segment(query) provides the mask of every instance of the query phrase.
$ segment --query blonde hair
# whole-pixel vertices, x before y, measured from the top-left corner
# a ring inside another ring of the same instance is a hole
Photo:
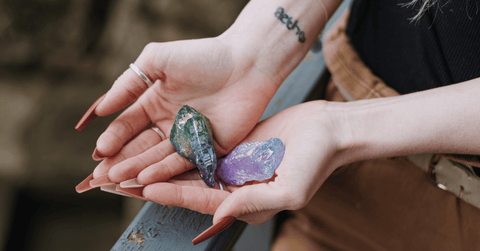
[[[418,12],[414,17],[410,18],[411,21],[417,21],[422,17],[426,10],[427,10],[434,5],[437,1],[438,0],[421,0],[421,7],[420,8]],[[418,3],[416,2],[420,2],[419,0],[412,0],[411,2],[400,4],[400,6],[405,7],[412,7],[412,8]]]

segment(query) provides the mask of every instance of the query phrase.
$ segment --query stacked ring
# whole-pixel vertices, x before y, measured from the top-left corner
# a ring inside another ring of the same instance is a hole
[[[153,85],[153,82],[140,70],[141,69],[134,64],[132,63],[128,66],[147,84],[147,87],[149,87]]]
[[[164,134],[159,128],[154,126],[155,127],[151,127],[151,129],[157,133],[160,137],[162,141],[166,139],[166,138]]]

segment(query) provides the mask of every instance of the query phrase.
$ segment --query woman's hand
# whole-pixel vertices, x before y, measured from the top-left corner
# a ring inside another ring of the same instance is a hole
[[[209,118],[213,129],[214,144],[219,157],[227,153],[249,133],[258,121],[278,87],[293,69],[298,65],[314,42],[319,31],[341,2],[337,0],[321,1],[310,0],[300,3],[290,0],[275,1],[271,0],[251,0],[231,27],[223,34],[215,38],[149,44],[134,63],[151,79],[155,81],[154,85],[147,90],[147,86],[133,70],[129,69],[117,80],[94,111],[96,115],[105,116],[117,111],[133,102],[106,130],[99,138],[93,156],[97,160],[107,158],[94,169],[93,176],[96,178],[107,173],[110,180],[116,183],[136,177],[141,185],[165,180],[193,168],[192,164],[186,161],[177,154],[167,140],[161,141],[160,137],[151,130],[142,131],[152,122],[168,137],[176,114],[182,105],[189,105]],[[298,34],[287,25],[290,17],[301,23],[301,30],[305,36],[305,41],[299,41]],[[281,6],[286,16],[279,17],[275,14]]]
[[[308,202],[324,181],[340,163],[333,157],[340,147],[342,139],[338,136],[342,130],[342,125],[337,121],[338,115],[326,112],[327,101],[316,101],[294,106],[258,124],[245,140],[245,142],[258,141],[264,141],[274,137],[280,138],[284,142],[285,148],[284,158],[271,179],[261,182],[250,182],[242,186],[229,186],[228,190],[232,193],[206,187],[202,180],[173,180],[148,185],[143,189],[143,194],[146,199],[165,205],[185,207],[202,213],[215,214],[214,223],[227,216],[232,216],[252,224],[263,224],[281,210],[289,209],[293,210],[301,208]]]
[[[134,139],[148,124],[153,123],[168,137],[176,115],[181,106],[186,104],[194,108],[209,118],[214,132],[215,147],[219,156],[224,155],[250,132],[261,116],[265,108],[282,80],[265,74],[259,70],[260,65],[252,65],[252,58],[244,52],[235,51],[220,38],[151,44],[147,46],[135,63],[152,79],[157,79],[153,86],[146,91],[146,83],[130,69],[117,80],[102,102],[98,106],[95,111],[100,116],[108,115],[138,98],[133,104],[116,119],[98,139],[95,153],[100,156],[111,157],[120,152],[119,161],[145,152],[148,157],[130,159],[131,166],[145,167],[161,161],[175,152],[169,144],[159,144],[160,138],[151,132],[144,132]],[[116,176],[113,172],[110,177],[114,181],[120,181],[134,177],[119,170]],[[97,177],[107,172],[111,166],[106,163],[98,166],[93,174]],[[177,162],[176,154],[167,159],[165,165],[170,165],[168,159]],[[127,96],[129,99],[117,99],[118,96]],[[187,164],[183,161],[171,164]],[[191,164],[184,167],[191,168]],[[124,147],[127,152],[121,151]]]

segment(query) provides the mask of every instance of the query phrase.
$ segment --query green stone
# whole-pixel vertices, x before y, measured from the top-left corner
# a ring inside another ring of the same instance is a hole
[[[178,154],[196,165],[199,171],[200,176],[209,187],[215,187],[215,178],[214,176],[217,165],[217,160],[214,146],[211,126],[208,118],[191,107],[186,105],[184,105],[178,112],[170,134],[170,141]]]

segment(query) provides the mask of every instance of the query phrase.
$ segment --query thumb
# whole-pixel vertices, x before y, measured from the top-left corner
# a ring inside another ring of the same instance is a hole
[[[263,183],[245,186],[235,191],[226,198],[217,209],[214,216],[213,221],[214,224],[226,217],[231,216],[251,224],[258,225],[265,223],[267,221],[280,211],[285,209],[288,204],[288,194],[272,182],[268,183]]]

